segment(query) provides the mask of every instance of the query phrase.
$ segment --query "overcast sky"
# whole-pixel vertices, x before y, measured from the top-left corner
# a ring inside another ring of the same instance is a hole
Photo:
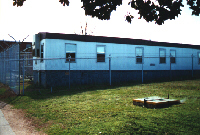
[[[39,32],[63,33],[72,34],[81,34],[81,26],[85,27],[86,21],[88,25],[87,33],[91,35],[101,36],[118,37],[138,39],[142,39],[175,43],[192,44],[196,45],[200,45],[200,16],[192,16],[191,13],[192,12],[186,4],[185,0],[184,1],[185,7],[181,9],[183,10],[176,20],[169,20],[165,21],[164,25],[159,26],[153,22],[149,23],[142,19],[138,19],[139,16],[135,10],[130,8],[128,4],[129,0],[124,0],[122,6],[117,7],[117,10],[111,13],[111,19],[107,21],[98,20],[97,18],[92,18],[89,16],[85,16],[85,12],[81,7],[82,5],[81,0],[70,0],[70,6],[62,6],[58,1],[60,0],[26,0],[23,6],[19,7],[13,6],[13,0],[0,0],[0,40],[14,40],[7,35],[9,34],[14,37],[18,41],[22,41],[24,37],[30,36],[24,41],[28,42],[32,42],[33,35]],[[131,12],[135,17],[131,24],[125,21],[125,16],[127,12]]]

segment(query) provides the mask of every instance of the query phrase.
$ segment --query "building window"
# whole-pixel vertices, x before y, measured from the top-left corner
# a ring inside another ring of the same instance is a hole
[[[105,62],[105,46],[97,46],[97,62]]]
[[[70,62],[75,62],[76,54],[76,44],[65,44],[66,60],[66,62],[69,62],[69,56],[70,58]]]
[[[43,62],[44,51],[43,48],[44,50],[44,45],[41,45],[41,51],[40,56],[41,60],[39,61]]]
[[[143,48],[141,47],[137,47],[136,50],[136,64],[140,64],[143,63]]]
[[[160,63],[163,64],[161,63],[166,63],[166,49],[164,49],[160,48],[159,51]]]
[[[170,50],[170,62],[172,63],[176,63],[176,51],[174,50]]]
[[[198,64],[200,64],[200,52],[197,53],[198,57],[197,55],[198,59]]]

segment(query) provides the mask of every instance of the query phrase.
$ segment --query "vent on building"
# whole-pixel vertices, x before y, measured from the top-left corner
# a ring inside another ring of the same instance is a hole
[[[151,63],[150,66],[155,66],[155,64]]]

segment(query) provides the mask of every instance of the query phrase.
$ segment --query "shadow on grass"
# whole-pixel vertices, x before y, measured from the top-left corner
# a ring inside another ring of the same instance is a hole
[[[191,78],[185,77],[186,78],[181,78],[170,80],[166,79],[150,81],[145,81],[144,83],[133,81],[135,82],[117,83],[112,83],[111,87],[109,84],[95,85],[72,85],[69,90],[69,86],[61,86],[49,88],[45,88],[37,85],[32,82],[29,82],[29,85],[28,83],[24,93],[25,96],[28,96],[33,99],[45,99],[52,98],[55,96],[73,95],[80,93],[91,91],[104,90],[109,89],[113,89],[120,90],[121,87],[128,87],[137,85],[141,86],[144,84],[159,83],[175,81],[176,81],[195,80],[200,79],[200,77]]]
[[[10,86],[4,85],[1,83],[1,86],[3,90],[4,88],[4,92],[0,94],[0,98],[1,104],[0,105],[0,109],[4,108],[7,104],[9,104],[13,102],[16,102],[21,99],[21,96],[16,96],[18,95],[13,92],[15,91],[13,91],[8,87]]]

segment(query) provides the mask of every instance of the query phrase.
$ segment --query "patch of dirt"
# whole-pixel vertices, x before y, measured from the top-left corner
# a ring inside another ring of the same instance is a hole
[[[13,109],[12,105],[7,104],[1,109],[4,115],[4,116],[8,122],[13,131],[17,135],[47,135],[41,131],[34,130],[37,128],[33,125],[33,124],[31,120],[29,118],[25,117],[25,112],[21,109]],[[1,102],[0,104],[2,104]]]
[[[21,109],[13,109],[13,106],[2,101],[0,101],[0,108],[13,131],[17,135],[47,135],[41,131],[37,131],[36,128],[37,127],[33,124],[33,120],[30,119],[25,116],[25,111]],[[4,94],[0,95],[0,100],[3,100],[9,97],[13,97],[17,96],[9,87],[4,85],[0,83],[0,87],[4,87],[6,90]]]
[[[0,99],[4,99],[9,97],[13,97],[17,96],[8,86],[4,85],[1,83],[0,84],[0,88],[4,87],[3,88],[7,90],[1,95],[0,93]]]

